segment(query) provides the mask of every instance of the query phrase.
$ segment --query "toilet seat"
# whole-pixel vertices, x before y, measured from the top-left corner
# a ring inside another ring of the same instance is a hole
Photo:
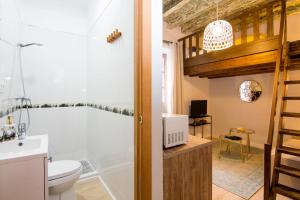
[[[64,187],[70,188],[68,187],[70,187],[77,181],[81,174],[81,167],[76,173],[60,178],[54,179],[50,181],[48,181],[48,186],[49,188],[54,187],[60,185],[65,185]]]
[[[53,180],[60,179],[70,177],[70,178],[73,177],[74,174],[76,178],[77,174],[78,176],[78,173],[81,173],[81,169],[82,167],[80,162],[71,160],[63,160],[59,161],[54,161],[48,164],[48,182],[55,181]]]

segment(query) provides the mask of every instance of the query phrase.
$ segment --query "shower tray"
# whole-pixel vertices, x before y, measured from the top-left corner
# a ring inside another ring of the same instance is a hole
[[[87,160],[81,160],[79,161],[82,165],[82,173],[80,177],[80,179],[83,178],[85,178],[98,175],[98,172],[92,164]]]

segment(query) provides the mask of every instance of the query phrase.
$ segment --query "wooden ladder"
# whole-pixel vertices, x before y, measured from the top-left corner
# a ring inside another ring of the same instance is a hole
[[[293,130],[285,128],[284,121],[290,118],[300,118],[300,113],[298,113],[287,111],[287,104],[291,101],[300,101],[300,96],[289,96],[287,89],[289,85],[299,86],[300,91],[300,76],[298,80],[287,80],[289,71],[300,65],[300,42],[296,43],[296,45],[287,42],[287,28],[286,21],[287,23],[286,10],[286,0],[281,0],[281,4],[282,8],[281,11],[280,34],[279,47],[274,79],[274,83],[272,105],[268,140],[265,145],[264,180],[264,200],[274,200],[278,194],[297,200],[300,200],[300,190],[279,183],[279,179],[280,173],[300,180],[300,167],[296,168],[282,163],[282,154],[286,154],[298,157],[300,157],[300,146],[299,149],[288,147],[283,144],[285,136],[300,136],[300,130]],[[280,100],[281,103],[279,119],[277,142],[275,150],[275,156],[273,169],[271,169],[271,156],[274,132],[276,111],[278,95],[278,87],[280,72],[283,69],[281,87],[281,93],[282,97]],[[282,58],[284,58],[283,63],[283,68],[282,67]],[[272,182],[271,179],[271,170],[272,172]],[[294,58],[298,56],[298,60]]]
[[[277,142],[275,152],[275,158],[274,163],[270,197],[272,199],[276,199],[276,193],[296,200],[300,200],[300,190],[295,189],[281,184],[279,182],[279,175],[282,174],[296,178],[300,179],[300,168],[296,168],[286,165],[282,164],[282,154],[286,154],[295,156],[300,157],[300,146],[299,149],[284,146],[283,142],[285,136],[300,136],[300,130],[296,130],[286,129],[284,126],[284,118],[300,118],[300,113],[290,112],[286,111],[287,104],[291,101],[300,101],[300,92],[298,96],[289,96],[287,88],[290,85],[299,85],[299,92],[300,90],[300,80],[287,80],[288,76],[289,69],[293,64],[291,57],[295,55],[295,52],[290,52],[290,43],[287,42],[286,47],[286,53],[284,61],[283,72],[283,80],[281,93],[282,95],[280,112],[278,130]]]
[[[281,94],[282,94],[280,113],[279,122],[277,142],[275,154],[275,158],[274,162],[272,183],[271,185],[269,197],[271,199],[276,199],[276,194],[280,194],[293,199],[300,200],[300,190],[283,185],[279,183],[279,175],[282,174],[296,178],[300,179],[300,168],[296,168],[282,164],[281,160],[282,158],[282,154],[286,154],[295,156],[300,157],[300,149],[292,148],[284,146],[283,142],[285,136],[293,136],[300,137],[300,130],[296,130],[286,129],[284,126],[284,118],[300,118],[300,113],[291,112],[287,112],[286,109],[288,102],[293,101],[300,101],[300,96],[289,96],[287,88],[290,85],[299,85],[299,92],[300,90],[300,80],[287,80],[288,76],[289,69],[293,69],[296,65],[300,66],[300,59],[291,59],[291,56],[300,56],[300,51],[290,51],[290,43],[286,42],[286,50],[283,69],[283,81]],[[300,41],[297,46],[300,50]]]

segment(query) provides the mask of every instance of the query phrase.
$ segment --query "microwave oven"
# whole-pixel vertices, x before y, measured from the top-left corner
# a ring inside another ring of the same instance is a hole
[[[168,148],[183,144],[186,144],[188,140],[189,124],[189,120],[187,115],[169,114],[165,114],[165,112],[162,116],[163,122],[163,142],[164,148]]]

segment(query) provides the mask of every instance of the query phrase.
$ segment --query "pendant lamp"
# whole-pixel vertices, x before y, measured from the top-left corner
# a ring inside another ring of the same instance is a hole
[[[217,5],[217,20],[212,22],[208,24],[204,31],[203,44],[203,49],[206,50],[211,51],[222,50],[231,47],[233,44],[233,31],[232,27],[230,23],[224,20],[218,20],[218,3]]]

